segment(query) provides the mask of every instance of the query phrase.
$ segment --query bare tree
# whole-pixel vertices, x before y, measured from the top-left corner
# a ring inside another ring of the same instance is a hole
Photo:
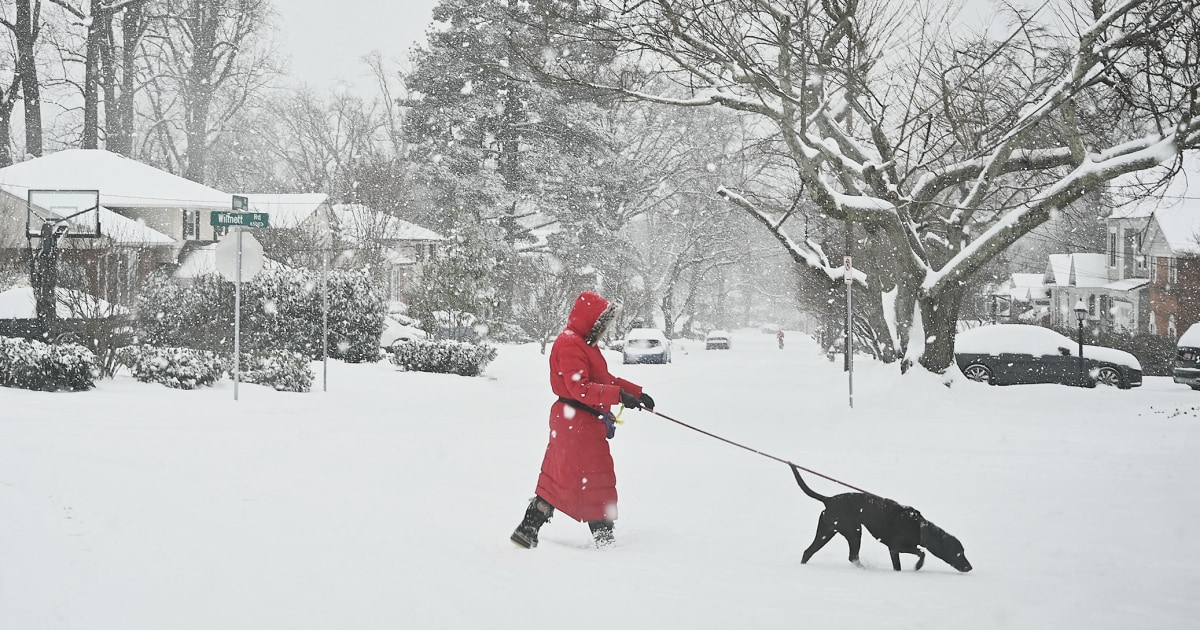
[[[897,290],[893,314],[901,352],[937,373],[952,365],[955,324],[967,281],[987,262],[1064,207],[1119,176],[1156,166],[1200,142],[1200,13],[1192,0],[1093,0],[1059,29],[1071,29],[1068,37],[1037,26],[1036,13],[1014,11],[1015,26],[1003,40],[956,40],[944,31],[941,5],[914,16],[910,6],[854,0],[646,0],[595,0],[605,17],[591,39],[612,42],[628,63],[607,78],[577,70],[564,55],[546,67],[556,77],[613,89],[631,97],[677,107],[719,106],[745,113],[784,143],[790,167],[808,199],[824,216],[854,224],[865,254],[879,262],[863,293],[878,304],[884,292]],[[748,194],[726,187],[718,192],[761,222],[815,282],[835,286],[843,272],[816,243],[792,240],[778,219],[785,210],[757,205]],[[684,97],[643,88],[645,74],[669,78],[689,91]],[[1102,104],[1118,105],[1122,116],[1135,117],[1141,128],[1134,134],[1101,123],[1112,117]]]
[[[12,34],[16,50],[14,84],[9,87],[6,98],[11,99],[14,93],[15,80],[19,79],[24,111],[25,153],[35,156],[41,156],[43,151],[42,135],[41,94],[36,56],[36,45],[41,32],[41,0],[15,0],[15,16],[10,20],[6,11],[0,15],[0,23]],[[5,162],[4,154],[0,152],[0,165],[11,165],[11,154]],[[6,115],[4,138],[9,139],[8,117]],[[7,142],[2,152],[8,153]],[[7,111],[11,115],[11,103]]]
[[[150,145],[143,151],[194,181],[204,181],[210,145],[226,130],[227,123],[256,96],[278,72],[268,37],[269,0],[162,0],[151,17],[144,38],[149,66],[147,96],[150,102]]]

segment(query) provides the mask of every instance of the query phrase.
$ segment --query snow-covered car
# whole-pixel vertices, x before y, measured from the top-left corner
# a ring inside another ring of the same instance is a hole
[[[407,325],[403,324],[391,317],[385,317],[383,331],[381,335],[380,342],[381,347],[387,348],[397,343],[419,339],[426,339],[428,335],[420,329]]]
[[[651,328],[633,328],[626,334],[623,349],[623,363],[656,363],[665,364],[671,362],[671,352],[670,343],[662,330]]]
[[[727,331],[721,330],[713,330],[707,333],[705,340],[705,350],[711,350],[718,349],[729,350],[732,346],[731,337]]]
[[[959,368],[968,379],[995,385],[1050,383],[1090,387],[1101,384],[1127,389],[1142,385],[1143,376],[1140,363],[1132,354],[1104,346],[1084,345],[1082,360],[1078,355],[1078,342],[1047,328],[1021,324],[996,324],[975,328],[957,334],[955,346],[955,358]]]
[[[1196,324],[1189,327],[1179,338],[1177,342],[1177,353],[1175,365],[1173,371],[1173,379],[1175,383],[1185,384],[1196,390],[1200,390],[1200,324]]]

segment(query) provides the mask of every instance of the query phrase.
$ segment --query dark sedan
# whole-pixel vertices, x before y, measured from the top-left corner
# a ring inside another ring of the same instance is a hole
[[[1142,385],[1142,372],[1140,364],[1134,356],[1124,351],[1098,346],[1084,345],[1082,362],[1078,356],[1078,342],[1049,329],[1038,326],[1014,324],[997,324],[973,329],[959,333],[956,338],[955,349],[956,363],[965,376],[972,380],[997,385],[1050,383],[1091,387],[1102,384],[1126,389]]]

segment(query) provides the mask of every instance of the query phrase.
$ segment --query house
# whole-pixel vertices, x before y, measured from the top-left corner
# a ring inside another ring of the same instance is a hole
[[[1043,281],[1049,292],[1050,322],[1052,326],[1075,327],[1077,322],[1074,308],[1081,299],[1088,308],[1087,319],[1094,324],[1103,324],[1106,316],[1107,301],[1100,298],[1107,293],[1104,287],[1109,283],[1105,255],[1097,253],[1077,253],[1073,254],[1053,254],[1049,256],[1047,268],[1043,276]]]
[[[1049,318],[1050,292],[1045,283],[1044,274],[1034,273],[1013,273],[1006,287],[1009,317],[1010,321],[1017,321],[1027,323],[1040,323]]]
[[[93,293],[116,303],[126,303],[132,299],[142,279],[159,267],[175,264],[182,252],[194,243],[210,243],[217,235],[206,216],[211,210],[229,210],[232,202],[231,195],[104,150],[71,149],[36,158],[0,169],[0,256],[10,261],[27,261],[30,250],[39,239],[25,237],[28,214],[28,194],[30,190],[99,190],[100,238],[73,238],[61,240],[61,259],[74,264],[86,276],[75,281],[87,284]]]
[[[333,219],[332,207],[325,193],[305,193],[301,194],[243,194],[248,200],[249,212],[267,213],[269,217],[269,229],[255,230],[255,236],[262,243],[266,256],[292,266],[319,268],[322,264],[322,254],[332,245]]]
[[[438,249],[446,239],[435,232],[387,214],[375,211],[362,204],[337,204],[332,207],[339,252],[338,267],[368,268],[381,286],[385,287],[388,301],[404,302],[413,283],[420,278],[425,266],[437,253]]]
[[[1107,263],[1114,279],[1128,283],[1139,283],[1145,294],[1144,316],[1137,327],[1153,334],[1175,337],[1200,319],[1200,193],[1190,191],[1200,190],[1200,152],[1190,152],[1184,156],[1183,170],[1161,190],[1146,196],[1143,188],[1131,179],[1117,192],[1128,200],[1107,219],[1108,233]],[[1157,169],[1143,176],[1143,181],[1153,181],[1166,173]]]

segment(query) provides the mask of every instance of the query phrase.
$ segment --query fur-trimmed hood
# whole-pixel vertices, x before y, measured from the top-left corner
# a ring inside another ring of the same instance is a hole
[[[608,328],[619,316],[621,308],[620,304],[612,304],[595,292],[583,292],[578,297],[568,318],[567,329],[585,339],[587,344],[595,346]]]

